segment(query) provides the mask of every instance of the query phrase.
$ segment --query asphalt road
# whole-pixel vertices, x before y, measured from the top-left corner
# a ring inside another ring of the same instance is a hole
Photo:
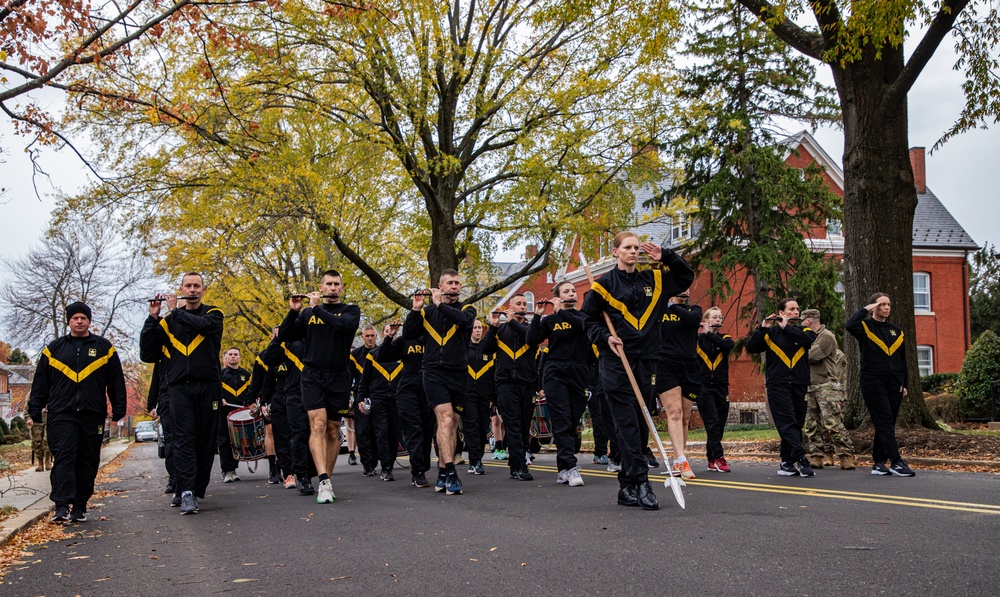
[[[266,482],[266,461],[254,475],[240,465],[241,483],[223,484],[217,474],[197,515],[181,516],[162,492],[165,476],[154,445],[134,445],[114,482],[102,487],[116,492],[91,505],[90,522],[66,526],[73,539],[35,548],[25,564],[12,567],[0,591],[4,596],[27,595],[387,595],[536,595],[553,594],[616,595],[653,593],[671,595],[996,595],[1000,542],[1000,475],[921,471],[912,479],[872,477],[867,471],[823,470],[814,479],[777,478],[775,465],[736,461],[733,474],[704,473],[704,460],[694,462],[699,477],[685,487],[687,509],[680,510],[658,476],[659,512],[616,506],[617,481],[584,459],[586,487],[556,486],[553,454],[543,453],[534,468],[535,482],[512,482],[505,468],[488,465],[486,477],[460,473],[466,494],[453,497],[410,486],[408,470],[399,470],[394,484],[364,477],[342,457],[333,478],[337,501],[328,506]]]

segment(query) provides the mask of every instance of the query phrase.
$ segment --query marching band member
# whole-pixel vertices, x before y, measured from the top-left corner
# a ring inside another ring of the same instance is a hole
[[[588,335],[591,341],[599,347],[601,379],[615,425],[622,461],[618,477],[619,483],[618,504],[628,506],[639,506],[648,510],[658,510],[658,503],[648,480],[648,464],[643,451],[648,441],[648,431],[618,351],[624,351],[647,407],[653,402],[652,377],[659,352],[660,335],[659,324],[668,298],[677,295],[689,287],[694,278],[693,271],[682,258],[672,251],[651,243],[641,243],[634,232],[621,232],[614,237],[612,251],[616,259],[615,267],[596,281],[585,299],[582,310]],[[640,249],[667,267],[660,269],[637,270]],[[619,337],[612,336],[603,315],[608,314]]]
[[[488,427],[490,423],[490,406],[495,400],[494,372],[495,356],[485,351],[483,341],[485,325],[477,318],[473,323],[467,355],[468,369],[468,379],[466,405],[462,418],[465,441],[469,455],[469,473],[480,475],[487,474],[482,462],[484,454]]]
[[[697,364],[701,374],[701,387],[696,403],[707,433],[706,450],[709,471],[729,473],[731,469],[725,459],[722,443],[725,426],[728,419],[730,405],[728,400],[729,382],[728,374],[729,356],[736,344],[730,336],[719,332],[723,321],[723,316],[719,307],[712,307],[705,311],[698,333],[697,354]]]
[[[374,428],[378,459],[381,463],[381,480],[388,482],[394,481],[393,469],[396,461],[400,427],[396,401],[396,392],[398,384],[398,377],[403,368],[403,364],[392,352],[392,343],[400,325],[386,324],[382,329],[383,339],[382,343],[367,353],[358,396],[361,401],[367,400],[370,405],[369,415]]]
[[[350,354],[352,369],[352,393],[354,400],[348,418],[352,420],[354,440],[363,469],[363,476],[374,477],[376,474],[375,469],[377,465],[377,449],[375,441],[375,431],[370,413],[365,410],[366,407],[359,398],[361,381],[367,356],[376,346],[378,338],[377,332],[374,326],[368,324],[362,327],[362,345],[352,350]],[[355,465],[357,460],[352,449],[349,453],[348,460],[349,465]]]
[[[534,410],[533,397],[537,391],[536,346],[526,342],[528,327],[525,323],[527,303],[523,294],[516,294],[511,298],[506,314],[508,320],[501,325],[499,312],[492,312],[489,327],[484,339],[484,351],[496,353],[495,377],[498,411],[504,422],[509,459],[510,478],[525,481],[534,479],[527,467],[530,421]]]
[[[660,355],[657,365],[655,382],[656,390],[667,417],[668,432],[675,456],[673,470],[669,473],[687,479],[696,478],[686,458],[685,449],[692,408],[700,390],[696,353],[697,335],[702,319],[702,308],[697,305],[688,305],[689,294],[686,290],[680,294],[671,298],[663,314],[660,329],[661,336]]]
[[[424,392],[421,374],[424,354],[424,347],[420,340],[408,339],[401,333],[391,341],[391,359],[401,361],[402,367],[396,388],[396,403],[401,433],[404,439],[404,446],[409,454],[411,483],[414,487],[421,488],[430,487],[425,475],[430,467],[431,444],[435,429],[435,418],[427,403]]]
[[[404,338],[411,340],[420,340],[425,349],[422,370],[422,377],[425,395],[434,412],[437,424],[437,446],[439,470],[435,490],[451,495],[462,494],[462,485],[455,468],[454,459],[458,423],[465,404],[466,382],[466,353],[476,312],[473,306],[464,304],[458,299],[462,284],[458,272],[453,269],[445,269],[439,276],[438,288],[416,293],[413,298],[412,309],[404,322]],[[426,293],[430,294],[431,303],[426,305]]]
[[[891,301],[887,294],[879,292],[872,295],[868,304],[848,319],[844,328],[858,340],[861,353],[860,362],[860,387],[863,399],[870,414],[875,431],[872,452],[873,462],[872,475],[911,477],[915,475],[901,457],[895,435],[895,425],[903,398],[907,396],[908,375],[903,330],[888,320],[891,310]],[[889,468],[885,466],[887,460],[890,464]]]
[[[228,415],[236,410],[245,406],[246,401],[245,396],[249,395],[248,390],[251,384],[251,373],[238,366],[241,360],[241,353],[238,348],[232,347],[227,350],[223,357],[224,365],[221,370],[221,376],[222,398],[220,411],[218,435],[217,441],[220,466],[222,470],[224,483],[230,483],[241,480],[236,471],[238,464],[234,456],[228,428]]]
[[[747,352],[753,354],[765,353],[765,385],[768,405],[781,440],[780,445],[781,464],[777,475],[809,477],[815,476],[802,445],[802,430],[805,422],[806,408],[805,394],[810,380],[808,352],[817,334],[808,328],[799,328],[791,323],[799,321],[799,306],[795,300],[786,297],[777,303],[778,313],[766,318],[746,342]]]
[[[305,342],[301,380],[302,402],[308,413],[310,429],[309,444],[319,477],[316,503],[332,503],[335,499],[330,476],[334,469],[340,446],[339,429],[341,420],[348,412],[350,402],[351,376],[350,348],[361,320],[359,307],[341,302],[344,288],[341,276],[336,270],[326,270],[321,277],[320,291],[308,292],[310,306],[303,309],[303,297],[295,294],[289,299],[290,311],[279,328],[278,339],[285,343],[301,339]]]
[[[535,316],[531,322],[525,340],[528,345],[538,345],[548,340],[548,348],[541,380],[553,429],[553,436],[557,449],[557,484],[567,484],[572,487],[585,485],[579,471],[576,455],[576,427],[587,405],[587,384],[589,380],[587,361],[591,347],[580,312],[576,310],[577,291],[571,282],[560,282],[553,290],[553,301],[538,300],[535,304]],[[554,306],[553,315],[543,316],[548,303]]]
[[[183,275],[180,292],[184,295],[184,307],[178,306],[178,296],[170,294],[149,302],[149,314],[140,333],[140,358],[145,362],[157,362],[164,356],[164,349],[169,353],[165,375],[173,429],[173,446],[177,489],[181,493],[181,514],[196,514],[199,510],[197,498],[204,498],[217,446],[216,437],[222,388],[219,360],[223,330],[223,312],[217,308],[202,303],[205,287],[201,274],[193,272]],[[159,314],[164,301],[169,311],[161,318]]]

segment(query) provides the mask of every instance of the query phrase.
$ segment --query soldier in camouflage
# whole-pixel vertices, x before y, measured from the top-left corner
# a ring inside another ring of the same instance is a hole
[[[804,447],[808,453],[812,468],[836,467],[835,456],[839,459],[840,467],[844,470],[854,470],[856,466],[853,444],[843,422],[843,407],[845,399],[846,358],[838,346],[835,335],[821,323],[819,310],[809,308],[802,313],[802,325],[816,332],[817,336],[809,351],[810,373],[810,385],[806,395],[807,411],[804,429]]]

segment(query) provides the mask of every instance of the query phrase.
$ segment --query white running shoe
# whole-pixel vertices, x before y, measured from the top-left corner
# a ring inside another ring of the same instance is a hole
[[[556,483],[559,484],[567,484],[569,481],[567,474],[570,471],[564,470],[558,471]]]
[[[316,501],[319,503],[331,503],[336,499],[332,487],[331,480],[327,479],[320,482],[318,488]]]
[[[608,472],[617,472],[621,471],[621,467],[620,463],[610,460],[607,469]]]
[[[579,471],[578,467],[575,467],[566,471],[566,479],[569,486],[573,487],[582,486],[585,484],[583,479]]]

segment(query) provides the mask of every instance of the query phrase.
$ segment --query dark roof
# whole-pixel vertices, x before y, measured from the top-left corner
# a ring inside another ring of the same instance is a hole
[[[913,248],[939,248],[976,250],[980,248],[928,187],[925,193],[918,193],[918,203],[914,214],[913,231]]]

